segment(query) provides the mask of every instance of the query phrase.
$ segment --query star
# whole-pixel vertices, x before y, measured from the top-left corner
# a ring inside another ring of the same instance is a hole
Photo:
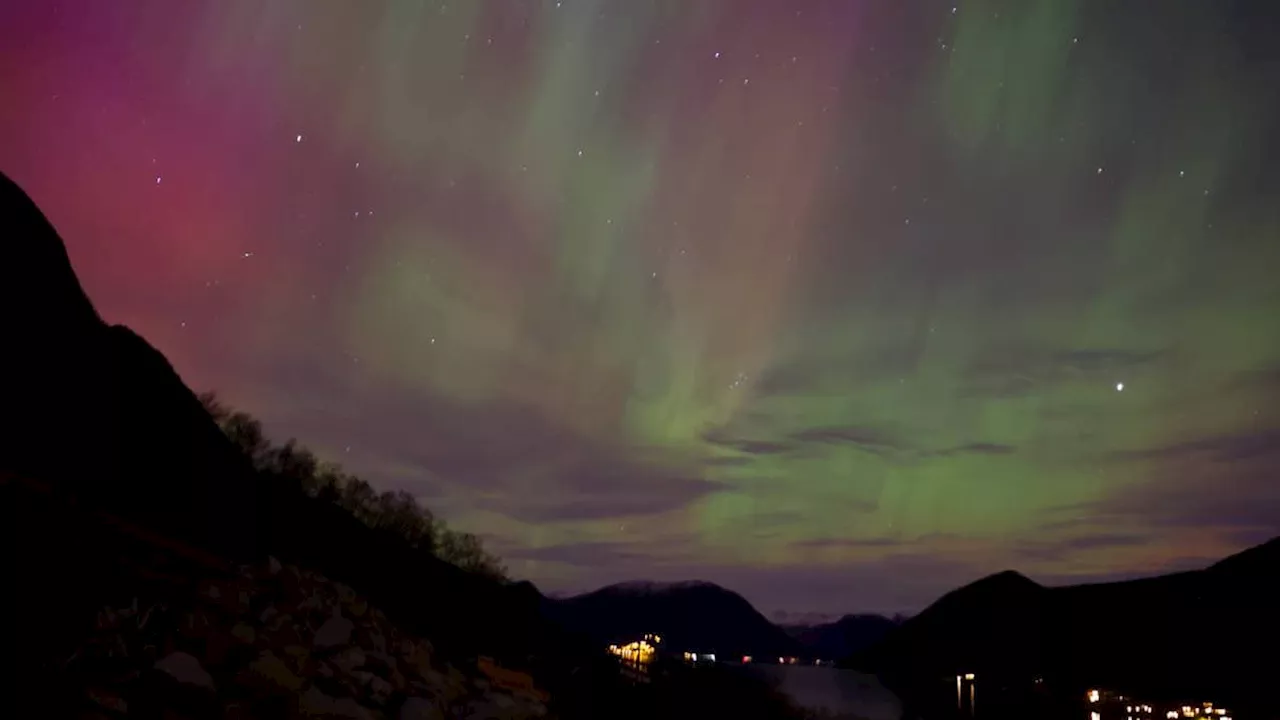
[[[298,143],[302,142],[303,138],[303,134],[297,134],[295,138],[295,142]]]
[[[161,184],[162,180],[162,176],[156,176],[155,181],[157,185]]]
[[[1115,387],[1116,391],[1120,392],[1124,390],[1124,383],[1122,382],[1118,382]]]

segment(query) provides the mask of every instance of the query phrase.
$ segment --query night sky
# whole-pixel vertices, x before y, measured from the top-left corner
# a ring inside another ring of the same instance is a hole
[[[1273,2],[879,2],[495,0],[103,2],[4,2],[0,20],[0,167],[28,190],[62,233],[83,284],[105,319],[131,325],[168,356],[188,384],[260,416],[273,439],[295,438],[383,489],[409,489],[455,527],[481,534],[512,570],[548,592],[579,591],[626,579],[707,579],[735,588],[768,614],[916,611],[953,586],[1010,567],[1048,584],[1123,577],[1197,566],[1280,532],[1280,11]]]

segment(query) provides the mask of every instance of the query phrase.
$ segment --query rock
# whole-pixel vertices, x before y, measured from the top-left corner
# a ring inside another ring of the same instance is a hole
[[[302,694],[299,699],[299,706],[307,715],[332,715],[336,703],[336,699],[326,694],[314,686],[310,686]]]
[[[339,612],[335,611],[334,616],[325,621],[316,632],[312,643],[315,648],[326,648],[348,644],[355,627],[353,622],[341,616]]]
[[[332,718],[338,718],[354,720],[374,720],[374,715],[367,709],[351,698],[335,698],[326,694],[314,686],[309,688],[299,696],[299,706],[304,714]]]
[[[334,707],[332,713],[333,717],[355,720],[374,720],[374,715],[370,710],[362,706],[355,700],[351,698],[341,698],[334,703]]]
[[[88,691],[88,696],[91,701],[108,710],[119,713],[124,714],[128,713],[128,704],[124,699],[115,693],[108,690],[94,688]]]
[[[232,637],[243,643],[250,644],[254,644],[256,637],[256,632],[253,627],[245,623],[241,622],[232,627],[230,632]]]
[[[365,653],[358,648],[353,647],[349,647],[330,658],[330,663],[337,669],[345,674],[349,674],[355,670],[365,665],[367,661]]]
[[[407,686],[407,681],[404,675],[397,670],[393,670],[390,676],[389,680],[395,692],[404,692]]]
[[[435,672],[431,662],[432,658],[430,653],[423,647],[418,647],[414,653],[406,659],[408,665],[415,669],[420,677],[426,678],[430,675]],[[444,680],[441,680],[442,685]]]
[[[222,598],[222,592],[217,584],[211,581],[203,581],[199,590],[199,594],[203,597],[210,600],[218,600]]]
[[[247,669],[250,681],[260,685],[296,692],[304,685],[304,681],[290,670],[285,663],[268,650],[261,653]]]
[[[370,699],[377,705],[384,705],[389,701],[394,689],[391,683],[377,676],[372,676],[368,683]]]
[[[168,655],[157,662],[155,668],[167,674],[182,684],[205,688],[212,691],[217,691],[212,677],[204,668],[198,659],[188,653],[176,652]]]
[[[403,703],[398,714],[398,720],[444,720],[445,714],[435,702],[426,698],[418,697],[410,697]]]
[[[385,636],[381,631],[374,629],[369,632],[370,646],[373,651],[381,655],[386,655],[387,651],[387,644]]]
[[[279,611],[273,604],[264,609],[259,616],[259,622],[264,625],[270,624],[279,614]]]

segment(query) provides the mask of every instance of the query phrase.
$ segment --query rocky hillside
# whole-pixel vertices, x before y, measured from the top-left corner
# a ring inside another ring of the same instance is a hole
[[[179,592],[134,596],[126,606],[99,608],[93,632],[67,658],[63,670],[83,692],[80,717],[166,717],[205,718],[317,717],[367,719],[505,718],[520,719],[547,716],[547,694],[509,673],[494,672],[490,663],[459,667],[440,658],[428,640],[404,633],[354,590],[317,574],[270,559],[260,566],[243,566],[235,576],[222,580],[203,579],[183,600],[172,600]],[[508,687],[499,688],[485,673],[486,669]]]

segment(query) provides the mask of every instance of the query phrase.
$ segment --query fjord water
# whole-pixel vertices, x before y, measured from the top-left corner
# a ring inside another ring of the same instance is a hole
[[[823,711],[833,718],[857,718],[867,720],[898,720],[902,715],[902,707],[897,697],[880,683],[876,677],[855,671],[827,666],[755,664],[744,666],[744,671],[763,679],[800,706]]]

